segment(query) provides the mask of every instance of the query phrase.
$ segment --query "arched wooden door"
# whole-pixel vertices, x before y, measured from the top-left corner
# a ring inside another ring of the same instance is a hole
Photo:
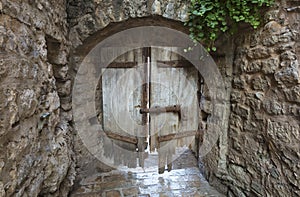
[[[103,129],[112,140],[119,146],[128,150],[132,153],[137,150],[136,154],[122,155],[118,155],[119,163],[133,168],[136,164],[137,158],[140,166],[143,167],[146,156],[145,151],[147,147],[150,152],[157,151],[159,155],[159,172],[163,173],[167,164],[169,171],[172,167],[172,156],[175,152],[175,147],[187,146],[197,153],[198,119],[198,102],[197,93],[199,89],[199,75],[196,69],[187,61],[175,53],[176,49],[168,48],[158,48],[153,47],[138,49],[127,53],[115,60],[105,71],[102,76],[103,102]]]

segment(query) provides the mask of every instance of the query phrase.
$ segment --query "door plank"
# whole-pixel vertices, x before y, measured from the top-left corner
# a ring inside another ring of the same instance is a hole
[[[135,146],[138,142],[138,139],[135,137],[124,136],[111,131],[107,131],[107,130],[103,132],[107,135],[105,136],[108,136],[110,138],[121,141],[126,142],[131,144],[135,144]]]
[[[111,137],[111,143],[108,143],[105,151],[109,152],[116,165],[125,165],[129,167],[136,167],[136,150],[137,144],[136,139],[131,138],[136,135],[141,123],[141,117],[138,106],[141,104],[141,87],[137,86],[137,84],[142,84],[142,71],[138,66],[130,68],[107,68],[103,71],[102,78],[102,88],[103,94],[102,98],[103,102],[103,130],[109,133],[108,137]],[[138,53],[138,49],[124,54],[115,60],[115,63],[120,65],[123,64],[125,65],[136,61],[135,55]]]
[[[174,69],[170,68],[162,68],[157,66],[157,60],[173,60],[170,51],[166,50],[162,50],[154,49],[152,54],[151,77],[151,94],[150,98],[151,108],[156,106],[161,107],[179,104],[177,97],[174,93],[173,86],[173,80],[177,77]],[[172,113],[164,113],[160,114],[151,114],[151,132],[153,132],[158,136],[153,140],[156,140],[155,144],[155,148],[158,149],[159,157],[159,173],[163,173],[167,163],[170,170],[172,164],[170,161],[172,156],[175,152],[176,142],[172,141],[160,143],[157,139],[163,135],[167,135],[171,133],[176,133],[179,127],[179,118],[178,114]]]
[[[111,62],[113,63],[109,64],[108,68],[132,68],[136,66],[137,66],[137,62]]]
[[[151,119],[150,126],[151,124],[150,132],[152,137],[151,144],[151,151],[155,148],[158,149],[159,157],[159,172],[163,173],[166,164],[169,171],[172,166],[172,154],[174,154],[176,147],[188,146],[196,152],[195,139],[196,132],[198,129],[198,112],[197,108],[198,102],[197,96],[198,80],[198,73],[196,69],[188,65],[177,67],[173,65],[177,62],[184,62],[179,55],[169,50],[172,49],[176,51],[176,48],[169,48],[159,49],[152,49],[151,82],[150,109],[158,106],[162,108],[165,106],[176,105],[180,105],[180,116],[175,113],[150,114]],[[170,63],[174,66],[161,66],[162,63]]]
[[[174,133],[162,136],[159,136],[158,139],[159,142],[163,142],[173,140],[182,138],[187,137],[195,136],[199,134],[199,131],[182,131],[184,132]]]
[[[163,68],[168,68],[173,67],[180,68],[189,67],[193,67],[193,64],[186,60],[178,59],[180,60],[157,60],[157,66]]]

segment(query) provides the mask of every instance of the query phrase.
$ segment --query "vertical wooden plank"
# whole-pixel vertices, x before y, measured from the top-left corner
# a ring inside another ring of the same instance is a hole
[[[174,76],[176,80],[176,72],[171,68],[164,68],[158,66],[156,60],[172,60],[172,55],[169,50],[155,49],[152,53],[151,78],[151,94],[150,98],[151,107],[159,106],[162,107],[179,104],[178,103],[174,90]],[[179,126],[179,119],[178,114],[174,113],[163,113],[159,114],[155,114],[151,115],[151,128],[152,136],[159,135],[157,136],[167,135],[171,133],[177,133]],[[158,150],[159,156],[159,173],[163,173],[167,163],[169,171],[171,168],[171,162],[173,153],[175,153],[176,144],[174,141],[162,142],[155,141],[155,146]],[[157,139],[154,136],[153,141]]]
[[[178,133],[182,131],[198,130],[198,108],[197,89],[198,73],[196,69],[192,67],[175,68],[164,66],[158,66],[155,60],[166,61],[170,61],[183,59],[175,53],[170,51],[171,49],[176,51],[176,48],[157,48],[152,50],[151,81],[151,94],[150,99],[151,107],[158,105],[161,107],[172,105],[181,105],[181,107],[185,113],[185,119],[180,119],[177,113],[167,113],[151,115],[151,127],[150,131],[153,137],[153,132],[160,136],[174,133]],[[159,145],[156,140],[153,144],[155,137],[151,141],[151,147],[154,146],[160,150],[158,150],[159,156],[159,173],[163,172],[166,163],[170,171],[172,167],[172,156],[175,152],[175,148],[179,146],[188,146],[195,151],[196,147],[194,141],[196,137],[192,136],[166,142],[161,142]]]
[[[150,60],[150,51],[151,51],[150,47],[147,47],[142,49],[142,58],[143,76],[142,95],[141,108],[145,109],[149,107],[148,105],[149,101],[149,79],[148,66],[149,68],[148,60]],[[139,132],[138,143],[138,147],[139,163],[140,167],[144,167],[145,153],[145,148],[146,136],[148,136],[149,129],[148,124],[148,115],[149,114],[146,113],[142,114],[142,120],[143,130]]]
[[[141,122],[141,116],[137,107],[141,102],[141,88],[135,86],[138,84],[142,84],[141,70],[137,67],[131,68],[106,68],[102,76],[102,84],[103,116],[103,127],[104,131],[110,131],[125,136],[136,136],[137,128],[135,125]],[[110,152],[116,165],[125,165],[129,167],[136,167],[136,145],[121,141],[115,140],[111,140],[112,143],[104,150]],[[126,53],[115,60],[115,62],[134,62],[134,57],[135,51],[131,51]]]

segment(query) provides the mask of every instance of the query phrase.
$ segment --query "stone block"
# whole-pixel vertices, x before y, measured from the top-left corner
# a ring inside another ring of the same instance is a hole
[[[261,77],[263,76],[259,76],[257,77],[253,77],[252,82],[252,88],[255,90],[263,91],[267,90],[270,86],[270,85],[266,78]]]
[[[241,128],[239,129],[243,128],[243,121],[241,117],[232,113],[231,114],[229,120],[230,121],[230,125],[236,128]]]
[[[246,195],[242,190],[244,189],[240,189],[243,187],[238,187],[238,186],[234,184],[235,185],[231,186],[231,190],[233,194],[232,193],[230,197],[232,196],[233,197],[237,197],[235,196],[242,197],[246,197]]]
[[[60,106],[60,100],[58,95],[57,92],[51,92],[50,94],[49,92],[46,98],[45,107],[47,110],[48,108],[50,113],[51,112],[58,109]]]
[[[243,92],[242,91],[234,90],[231,92],[231,102],[240,102],[242,98]]]
[[[238,152],[240,153],[243,152],[243,148],[241,142],[240,144],[240,139],[238,138],[232,138],[232,148]],[[232,160],[231,162],[236,161],[234,162],[235,164],[237,160],[239,164],[240,163],[242,163],[240,161],[235,159],[236,160]]]
[[[300,103],[300,85],[296,85],[298,86],[295,86],[289,89],[285,89],[284,92],[286,99],[291,102],[295,102]]]
[[[175,11],[174,13],[175,9],[174,6],[176,5],[172,2],[171,2],[169,3],[168,3],[165,9],[165,11],[163,15],[164,17],[169,18],[174,18]]]
[[[279,23],[275,21],[271,21],[267,23],[264,27],[264,31],[266,31],[270,34],[280,33],[279,32],[281,31],[282,27],[283,26]]]
[[[140,190],[136,187],[131,187],[133,188],[122,189],[122,192],[124,196],[137,196],[139,191]]]
[[[259,61],[254,61],[250,63],[250,62],[246,64],[241,65],[241,70],[244,72],[248,73],[252,73],[259,72],[261,70],[262,64],[261,66],[261,61],[257,60]]]
[[[281,53],[280,58],[282,61],[285,60],[296,60],[297,58],[297,56],[294,52],[290,51],[283,51],[285,52]]]
[[[267,99],[263,101],[263,107],[266,112],[271,115],[281,115],[282,113],[282,108],[283,110],[281,103],[275,100]]]
[[[116,180],[121,181],[126,181],[126,179],[125,174],[113,174],[111,173],[105,176],[103,176],[103,181],[105,182],[107,182],[118,181]]]
[[[292,32],[288,31],[290,32],[283,33],[278,36],[278,41],[282,43],[288,43],[292,41],[293,40],[293,36]]]
[[[66,81],[68,78],[68,65],[64,66],[60,66],[54,65],[53,67],[54,73],[54,77],[59,80],[62,81]]]
[[[204,111],[204,112],[209,114],[210,113],[212,112],[212,106],[211,101],[206,100],[202,100],[200,103],[200,109]]]
[[[251,184],[251,191],[252,191],[258,196],[263,196],[263,192],[264,194],[263,189],[263,188],[262,184],[259,183],[255,181],[252,181]]]
[[[157,15],[161,15],[162,14],[161,5],[160,1],[156,0],[155,0],[152,5],[151,10],[152,8],[152,14]]]
[[[271,53],[271,49],[270,49],[263,47],[259,46],[261,47],[256,47],[248,50],[247,55],[249,58],[254,59],[261,59],[270,57]]]
[[[71,93],[71,89],[72,85],[71,80],[69,80],[65,82],[57,82],[57,86],[58,90],[57,90],[60,97],[65,97],[70,95]]]
[[[36,96],[37,98],[36,94],[37,90],[31,89],[26,89],[22,91],[19,96],[18,107],[19,105],[19,114],[20,118],[26,118],[32,116],[36,110],[38,106],[38,102]]]
[[[266,34],[268,35],[265,35],[262,39],[262,44],[267,47],[271,47],[275,45],[279,42],[279,40],[278,36],[272,35]]]
[[[273,121],[269,119],[268,121],[267,119],[267,134],[273,139],[275,144],[289,143],[295,140],[297,141],[299,141],[292,136],[300,136],[299,131],[299,125],[294,125],[290,122],[285,121],[287,122],[280,121],[282,122]]]
[[[236,186],[241,186],[241,187],[245,186],[249,186],[251,184],[251,180],[249,175],[247,173],[246,169],[243,167],[238,165],[232,164],[230,165],[229,166],[229,172],[231,176],[235,178],[235,181],[239,184]]]
[[[250,108],[247,106],[239,104],[237,104],[234,110],[236,114],[247,120],[249,119],[250,113]]]
[[[287,68],[283,68],[275,73],[275,79],[278,83],[278,84],[287,86],[288,87],[292,87],[290,86],[297,85],[299,83],[300,79],[299,75],[300,75],[298,68],[290,67],[285,67]]]
[[[240,89],[244,89],[246,85],[246,79],[245,81],[244,77],[237,77],[233,79],[233,88]]]
[[[275,71],[279,68],[280,64],[279,59],[275,57],[270,58],[265,60],[262,60],[261,65],[262,63],[262,70],[264,74],[271,74],[275,73]]]
[[[267,12],[264,16],[265,20],[268,21],[276,21],[278,19],[279,15],[279,10],[275,9],[276,10],[271,10]]]

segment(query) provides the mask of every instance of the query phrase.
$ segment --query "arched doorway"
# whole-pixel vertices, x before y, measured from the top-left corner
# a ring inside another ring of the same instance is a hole
[[[115,165],[122,164],[130,167],[145,166],[144,162],[147,157],[148,153],[158,152],[158,161],[159,173],[163,173],[166,165],[169,172],[172,168],[172,162],[174,158],[176,147],[189,147],[192,151],[198,155],[200,129],[199,126],[199,101],[200,95],[199,95],[203,80],[197,69],[186,59],[176,53],[176,47],[160,47],[150,47],[140,48],[124,53],[102,70],[101,79],[99,80],[100,102],[98,119],[101,125],[101,132],[110,138],[104,148],[104,154],[108,154],[114,161]],[[124,153],[123,149],[127,149]]]
[[[153,65],[157,64],[155,57],[162,57],[162,51],[153,53],[149,49],[143,59],[143,49],[156,48],[172,52],[169,54],[174,54],[174,59],[157,59],[159,63],[165,65],[161,68],[166,74],[170,70],[186,70],[193,69],[200,73],[196,78],[192,77],[198,83],[192,92],[197,95],[197,91],[201,90],[199,81],[209,87],[208,95],[212,95],[210,103],[212,107],[209,118],[205,117],[208,123],[205,127],[212,132],[203,132],[203,143],[189,143],[191,149],[203,156],[211,150],[219,136],[224,110],[217,110],[223,105],[218,102],[223,102],[223,89],[222,78],[213,60],[201,45],[195,46],[193,50],[185,52],[187,48],[195,45],[189,38],[182,23],[156,16],[147,18],[130,19],[121,23],[111,24],[107,28],[92,35],[86,39],[81,47],[74,51],[73,56],[76,70],[73,91],[73,108],[75,125],[80,123],[76,129],[81,142],[76,145],[81,152],[78,158],[78,172],[77,180],[80,181],[98,172],[111,171],[106,166],[115,168],[119,163],[132,167],[143,164],[143,160],[147,157],[143,150],[147,147],[152,148],[148,145],[147,136],[151,137],[151,128],[134,130],[129,129],[132,133],[123,131],[115,127],[114,129],[106,128],[106,132],[101,108],[103,104],[102,79],[103,69],[115,69],[120,75],[130,68],[120,68],[125,66],[132,67],[138,71],[131,73],[143,73],[142,66],[135,67],[129,65],[145,65],[149,62],[153,62]],[[186,126],[186,130],[174,130],[180,131],[189,136],[172,135],[175,133],[165,133],[168,138],[176,138],[176,140],[162,141],[162,144],[172,144],[185,138],[193,141],[199,128],[193,127],[189,130]],[[170,155],[174,149],[166,150],[159,155],[164,156],[155,164],[160,167],[160,172],[171,169]],[[166,116],[180,123],[184,118],[176,111],[156,114],[152,112],[152,116]],[[141,101],[132,105],[136,115],[142,116],[141,108],[151,110],[151,106],[143,107]],[[144,82],[139,84],[134,90],[128,92],[142,92]],[[144,78],[142,74],[128,74],[134,76],[140,76],[140,81],[142,82]],[[165,108],[174,104],[169,102],[159,106]],[[76,93],[84,93],[81,98],[77,99]],[[192,66],[178,66],[184,62]],[[139,54],[135,57],[134,50],[140,50]],[[199,112],[196,110],[198,121],[200,123]],[[137,135],[137,131],[143,131],[143,135]],[[157,69],[153,72],[163,76]],[[131,97],[125,90],[125,97]],[[122,141],[125,134],[127,142]],[[217,92],[221,93],[216,101]],[[171,35],[182,35],[180,38]],[[117,152],[119,157],[112,156]],[[95,96],[96,89],[100,89]],[[178,82],[179,80],[169,80]],[[178,90],[183,90],[181,86]],[[115,78],[118,74],[114,73]],[[201,75],[203,79],[199,80]],[[113,102],[119,104],[121,102]]]
[[[101,124],[98,124],[98,113],[95,107],[97,105],[95,101],[95,90],[103,73],[103,69],[110,69],[120,70],[118,75],[116,70],[109,79],[126,72],[126,68],[122,71],[117,67],[130,67],[130,64],[138,64],[139,60],[142,65],[142,71],[136,70],[136,75],[140,76],[140,82],[144,82],[145,76],[152,80],[151,72],[155,73],[162,78],[168,78],[168,74],[169,70],[178,70],[183,69],[182,74],[187,76],[190,74],[184,74],[184,66],[178,66],[186,61],[193,65],[196,70],[200,72],[209,90],[211,97],[211,112],[208,126],[209,132],[204,137],[203,144],[194,152],[199,152],[202,156],[208,153],[217,141],[225,117],[223,115],[222,104],[225,94],[221,76],[213,60],[201,45],[194,45],[187,35],[173,29],[157,26],[146,26],[128,29],[112,35],[97,44],[92,44],[95,46],[84,59],[79,67],[74,83],[73,94],[73,104],[74,120],[78,127],[77,130],[84,144],[92,154],[100,161],[105,158],[111,167],[115,164],[111,164],[112,156],[106,147],[110,147],[103,139],[111,134],[118,138],[122,138],[124,133],[115,133],[122,129],[116,127],[112,129],[109,127],[105,128],[109,133],[102,138],[98,136],[99,131],[104,130]],[[151,101],[149,92],[153,92],[147,90],[145,96],[147,93],[150,102],[141,100],[133,106],[141,106],[139,110],[134,109],[141,114],[150,114],[159,111],[159,115],[163,114],[171,119],[171,116],[175,114],[174,119],[180,120],[178,125],[172,128],[178,127],[184,118],[185,112],[176,104],[181,104],[185,102],[173,102],[165,103],[161,106],[149,106],[161,98],[159,96]],[[161,139],[173,138],[177,139],[195,135],[198,131],[197,125],[177,131],[183,132],[179,135],[173,135],[173,132],[163,134]],[[138,143],[138,150],[142,152],[145,140],[133,139],[138,136],[134,129],[125,129],[132,131],[126,138],[133,142],[129,152],[136,151],[135,143]],[[136,49],[141,49],[139,56],[129,55],[126,61],[116,62],[116,58]],[[148,63],[151,57],[156,61],[150,61],[164,65],[173,65],[171,68],[152,66],[153,70],[148,71],[152,64],[146,68],[147,74],[143,74]],[[171,58],[164,59],[162,55],[166,49],[173,52],[175,60]],[[171,87],[181,91],[179,80],[165,80],[175,82]],[[123,153],[116,159],[125,158],[125,160],[135,161],[134,157],[126,157],[127,153]],[[146,138],[149,133],[151,133],[151,128],[147,131],[141,128],[144,133],[140,138]],[[195,110],[191,116],[197,120],[199,111]],[[162,51],[154,50],[153,54],[149,52],[149,47],[162,49]],[[161,163],[166,165],[168,158],[167,153]],[[199,89],[199,85],[194,85],[196,89],[190,92],[196,93]],[[158,79],[153,75],[155,80],[163,84],[164,80]],[[194,46],[194,49],[190,51],[185,50],[190,46]],[[118,151],[128,151],[120,146]],[[121,102],[115,99],[114,106]],[[154,140],[150,144],[155,150]],[[199,81],[199,75],[197,80],[193,79],[194,84]],[[148,83],[141,83],[139,88],[143,89],[141,85]],[[167,113],[160,113],[164,111],[171,111]],[[111,125],[108,120],[104,125],[110,124]],[[143,159],[139,159],[142,166]],[[116,109],[114,114],[119,114]],[[125,98],[129,96],[126,92]],[[137,82],[131,81],[134,85]],[[111,88],[116,89],[113,85]],[[166,140],[161,142],[164,144]],[[140,154],[140,158],[144,157]]]

